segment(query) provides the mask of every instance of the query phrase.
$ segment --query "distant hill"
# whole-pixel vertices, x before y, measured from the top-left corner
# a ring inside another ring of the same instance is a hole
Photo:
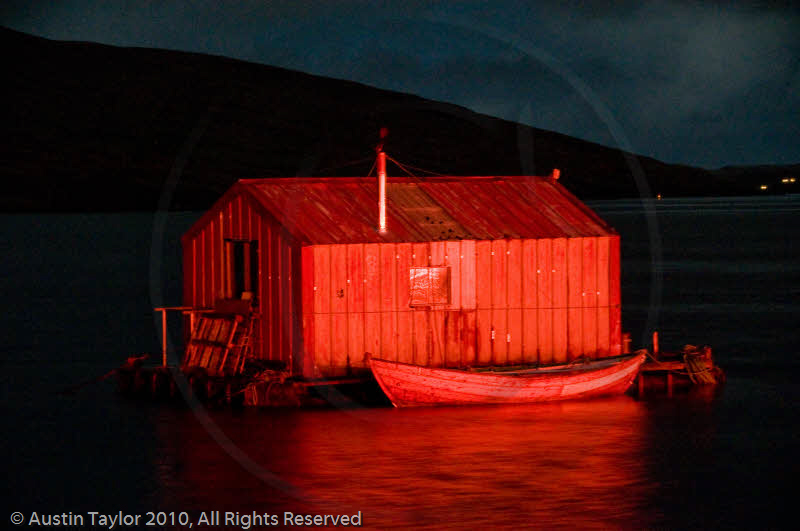
[[[562,182],[582,198],[636,197],[640,195],[630,168],[640,166],[652,190],[669,196],[754,194],[761,179],[768,177],[774,182],[790,172],[798,176],[798,166],[711,170],[664,163],[555,133],[479,114],[465,108],[349,82],[215,56],[153,49],[115,47],[90,43],[52,41],[0,28],[3,59],[4,142],[0,143],[0,174],[5,184],[0,209],[6,211],[104,211],[156,209],[160,200],[171,209],[204,209],[238,178],[307,175],[368,175],[380,126],[391,129],[386,149],[393,158],[415,167],[449,175],[487,175],[548,174],[554,167],[561,168]],[[403,175],[400,169],[390,165],[390,175]]]

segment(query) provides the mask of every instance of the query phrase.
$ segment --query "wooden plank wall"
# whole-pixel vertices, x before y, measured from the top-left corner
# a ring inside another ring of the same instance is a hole
[[[567,362],[582,356],[604,357],[621,353],[619,298],[619,237],[575,238],[570,239],[463,241],[308,246],[302,250],[303,276],[304,339],[309,359],[303,371],[307,377],[334,376],[367,368],[365,352],[380,358],[421,365],[454,367],[505,364]],[[409,308],[409,268],[413,266],[450,266],[451,304],[426,308]]]
[[[263,217],[244,195],[236,195],[228,202],[218,207],[218,211],[202,229],[184,245],[184,305],[199,308],[211,308],[217,299],[222,298],[224,289],[223,247],[225,239],[257,241],[258,265],[258,304],[259,322],[254,331],[253,346],[253,356],[262,359],[283,361],[289,365],[301,361],[293,359],[300,348],[300,327],[295,318],[299,289],[294,287],[292,278],[301,278],[299,246],[293,246],[288,238],[274,221]]]

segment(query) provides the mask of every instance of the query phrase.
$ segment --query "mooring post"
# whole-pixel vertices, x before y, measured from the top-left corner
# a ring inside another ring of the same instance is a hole
[[[167,313],[166,309],[162,309],[162,366],[165,367],[167,366]]]

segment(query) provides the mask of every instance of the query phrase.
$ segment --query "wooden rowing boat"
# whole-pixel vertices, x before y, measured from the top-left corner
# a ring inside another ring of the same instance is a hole
[[[641,352],[632,355],[598,360],[583,363],[539,368],[532,367],[507,370],[500,368],[480,370],[433,368],[379,359],[370,358],[370,367],[381,388],[396,407],[493,404],[518,404],[583,398],[624,393],[634,381],[645,358],[645,353]]]

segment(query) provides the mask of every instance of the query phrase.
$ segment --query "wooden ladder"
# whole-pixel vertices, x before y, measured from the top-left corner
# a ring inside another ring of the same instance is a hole
[[[209,376],[230,376],[239,374],[243,368],[245,359],[251,352],[251,336],[253,332],[253,318],[249,315],[235,315],[210,313],[200,317],[192,333],[187,347],[182,366],[184,371],[199,367],[207,371]]]
[[[254,319],[250,317],[236,328],[232,336],[228,349],[223,358],[220,364],[220,373],[235,375],[241,373],[246,359],[251,354],[251,341],[254,325]]]

